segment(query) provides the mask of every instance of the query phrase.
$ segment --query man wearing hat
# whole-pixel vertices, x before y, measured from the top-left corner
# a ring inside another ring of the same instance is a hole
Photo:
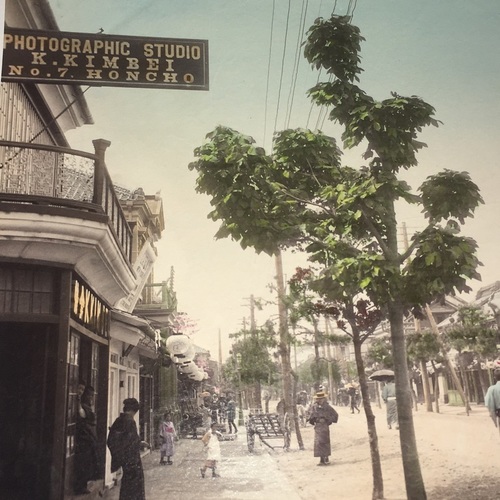
[[[315,402],[313,404],[309,421],[314,427],[315,434],[314,441],[314,457],[319,457],[320,461],[318,465],[323,466],[330,464],[329,457],[331,454],[331,450],[329,426],[338,421],[338,414],[335,409],[328,404],[324,390],[319,390],[314,397]]]

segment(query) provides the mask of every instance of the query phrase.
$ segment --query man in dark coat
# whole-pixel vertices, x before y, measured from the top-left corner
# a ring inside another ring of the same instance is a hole
[[[145,500],[145,491],[144,476],[140,454],[142,442],[138,433],[136,423],[134,417],[139,409],[139,402],[134,398],[129,398],[124,400],[123,405],[123,411],[110,428],[110,435],[108,438],[108,444],[112,453],[112,471],[117,470],[121,465],[123,473],[121,484],[119,500]],[[119,441],[119,446],[115,445],[109,445],[111,439]]]
[[[320,461],[318,465],[329,465],[329,457],[331,454],[331,450],[329,426],[333,423],[336,423],[338,419],[338,415],[335,409],[330,406],[326,400],[326,394],[324,391],[320,391],[315,394],[315,401],[312,407],[311,413],[309,421],[314,427],[315,434],[314,441],[314,457],[319,457]]]

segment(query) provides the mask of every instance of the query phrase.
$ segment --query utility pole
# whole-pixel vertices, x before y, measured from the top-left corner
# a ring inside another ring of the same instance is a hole
[[[223,362],[222,355],[222,348],[221,335],[221,331],[219,328],[218,333],[218,363],[219,367],[218,371],[219,373],[218,377],[219,381],[219,388],[222,384],[222,366]]]

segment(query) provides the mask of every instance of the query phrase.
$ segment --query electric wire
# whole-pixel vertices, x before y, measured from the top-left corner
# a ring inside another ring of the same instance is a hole
[[[294,66],[292,73],[292,79],[289,93],[287,109],[287,115],[286,113],[284,128],[288,129],[290,124],[291,114],[293,106],[297,81],[299,70],[299,65],[301,57],[300,47],[301,47],[305,31],[305,26],[309,0],[303,0],[302,5],[301,15],[297,37]]]
[[[273,35],[275,14],[276,0],[273,0],[272,8],[271,25],[269,42],[268,61],[267,73],[266,88],[265,96],[264,117],[263,139],[263,143],[264,149],[266,144],[267,122],[268,101],[269,97],[269,89],[270,79],[271,63],[273,40]]]
[[[288,32],[290,15],[291,5],[291,0],[289,0],[288,5],[285,34],[283,50],[282,56],[280,78],[278,92],[277,105],[274,126],[274,131],[276,131],[280,105],[281,92],[283,80],[284,69],[287,44]]]

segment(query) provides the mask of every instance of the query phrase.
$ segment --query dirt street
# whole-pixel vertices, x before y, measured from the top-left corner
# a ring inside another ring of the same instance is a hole
[[[221,443],[222,459],[219,470],[221,478],[200,478],[199,469],[203,462],[202,446],[200,440],[183,439],[178,444],[173,466],[158,466],[159,454],[156,450],[144,458],[146,485],[146,499],[151,500],[183,500],[187,498],[243,500],[324,500],[331,497],[337,500],[371,500],[372,484],[371,465],[366,423],[363,411],[352,415],[347,407],[336,407],[340,415],[339,422],[331,427],[333,449],[330,466],[318,467],[312,451],[314,432],[311,425],[301,429],[306,450],[299,452],[296,437],[292,435],[292,449],[288,452],[283,451],[281,440],[273,439],[268,442],[276,449],[272,450],[257,440],[254,453],[248,453],[245,433],[242,427],[236,441]],[[495,500],[500,498],[500,435],[482,406],[473,406],[469,417],[461,407],[443,406],[440,413],[428,413],[419,405],[419,410],[413,413],[419,454],[428,500]],[[385,420],[385,408],[375,408],[386,500],[404,500],[406,496],[398,431],[388,429]],[[118,500],[119,488],[114,488],[104,496],[109,500]]]
[[[441,406],[439,414],[426,412],[420,404],[417,410],[413,415],[420,463],[429,500],[449,500],[459,498],[463,500],[492,500],[500,498],[500,435],[483,406],[473,406],[468,417],[463,407]],[[371,500],[372,477],[366,421],[363,411],[359,414],[351,414],[349,408],[337,408],[340,415],[339,422],[331,427],[331,436],[333,447],[330,467],[316,467],[317,459],[312,457],[313,429],[309,426],[302,430],[304,442],[308,451],[304,452],[295,451],[277,456],[279,466],[304,500],[323,500],[329,495],[338,500]],[[390,500],[402,500],[406,498],[398,430],[386,428],[385,408],[374,407],[382,465],[385,499]]]

